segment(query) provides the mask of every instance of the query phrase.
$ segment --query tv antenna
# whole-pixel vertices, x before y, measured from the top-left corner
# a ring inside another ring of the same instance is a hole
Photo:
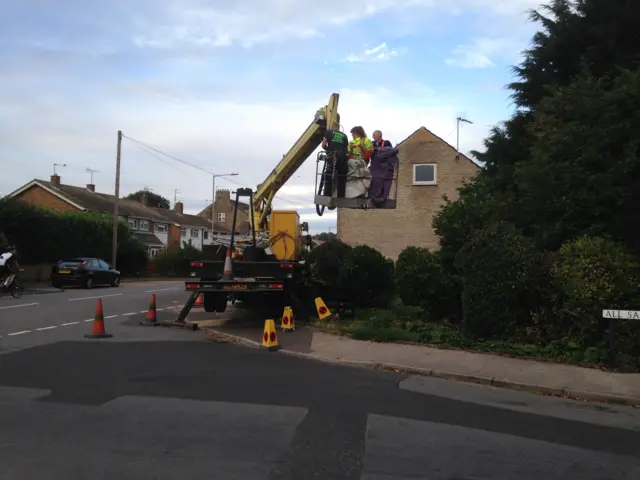
[[[57,175],[56,171],[56,167],[64,167],[68,166],[66,164],[62,164],[54,163],[53,166],[53,171],[54,175]]]
[[[460,116],[456,119],[457,124],[456,131],[457,131],[456,144],[456,160],[459,160],[459,153],[460,153],[459,149],[460,127],[462,123],[472,124],[474,123]]]
[[[88,168],[87,168],[84,170],[90,174],[90,184],[93,185],[93,177],[94,173],[99,173],[99,171],[94,169]]]

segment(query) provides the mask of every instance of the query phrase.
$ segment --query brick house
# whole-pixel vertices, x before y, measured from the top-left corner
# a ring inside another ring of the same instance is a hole
[[[231,190],[219,189],[216,191],[215,206],[216,221],[215,228],[216,232],[231,232],[233,225],[233,217],[235,201],[231,199]],[[247,234],[250,230],[250,206],[246,203],[238,202],[238,210],[236,228],[236,233]],[[204,209],[198,215],[211,221],[211,204]]]
[[[444,202],[443,198],[445,194],[451,201],[458,198],[458,190],[466,179],[472,179],[481,168],[469,158],[457,152],[456,149],[424,127],[421,127],[398,145],[400,151],[397,178],[393,185],[391,197],[396,199],[397,209],[364,211],[360,210],[338,209],[337,232],[340,239],[350,245],[365,244],[377,249],[385,256],[395,260],[406,246],[417,246],[435,250],[439,249],[439,239],[432,227],[433,218]]]
[[[158,252],[164,249],[180,248],[183,241],[187,241],[187,229],[194,246],[200,249],[205,244],[210,231],[210,222],[206,222],[203,218],[195,215],[183,214],[182,203],[178,202],[175,211],[148,206],[146,198],[142,197],[141,202],[124,199],[118,200],[119,219],[127,223],[131,231],[146,247],[150,257],[156,256]],[[49,181],[35,179],[11,193],[9,197],[17,198],[31,204],[59,211],[74,211],[97,212],[112,214],[116,196],[95,191],[95,185],[89,184],[85,187],[81,187],[62,184],[60,175],[52,175]]]

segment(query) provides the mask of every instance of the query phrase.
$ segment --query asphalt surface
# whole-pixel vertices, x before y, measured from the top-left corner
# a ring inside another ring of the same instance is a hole
[[[442,380],[340,366],[232,344],[207,341],[201,332],[141,326],[152,289],[156,292],[160,320],[174,318],[186,295],[178,283],[149,283],[124,285],[117,289],[68,291],[64,293],[0,300],[0,479],[261,479],[270,480],[415,479],[442,480],[511,479],[615,480],[640,478],[640,413],[632,408],[588,404]],[[98,294],[103,297],[107,330],[114,338],[99,340],[85,339],[95,307]],[[189,317],[200,318],[212,315],[195,312]]]

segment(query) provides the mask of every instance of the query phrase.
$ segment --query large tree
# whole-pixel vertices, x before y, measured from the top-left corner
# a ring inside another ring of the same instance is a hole
[[[543,147],[540,143],[551,141],[551,132],[541,136],[542,120],[536,116],[537,109],[543,108],[542,116],[548,118],[550,109],[554,108],[544,100],[551,97],[558,108],[569,108],[567,103],[562,107],[556,96],[559,88],[566,87],[576,81],[581,74],[598,78],[609,77],[596,85],[601,89],[615,80],[623,68],[635,68],[640,58],[640,30],[635,19],[640,18],[640,3],[636,0],[553,0],[547,6],[531,12],[531,18],[543,27],[535,36],[520,65],[514,68],[517,79],[508,86],[518,110],[511,119],[494,128],[484,143],[484,151],[474,153],[485,167],[474,182],[461,190],[459,200],[445,205],[434,221],[435,230],[442,238],[443,249],[453,255],[470,238],[473,232],[494,221],[507,220],[521,227],[533,228],[539,216],[533,208],[527,208],[527,215],[523,215],[522,206],[528,207],[532,194],[526,179],[537,181],[541,180],[523,172],[536,168],[525,168],[535,157],[539,161]],[[590,118],[591,127],[611,121],[590,110],[597,116]],[[610,164],[621,160],[612,153],[599,160]],[[548,157],[549,162],[562,162],[566,158]],[[566,112],[564,119],[572,118],[571,112]],[[555,240],[544,244],[549,246],[558,244]],[[604,130],[593,134],[607,135]],[[538,238],[545,236],[538,231]],[[580,170],[585,174],[589,169]],[[564,129],[566,135],[572,134]]]
[[[143,196],[147,196],[148,205],[152,207],[156,207],[160,208],[169,209],[170,207],[170,201],[166,198],[160,195],[150,191],[144,190],[140,190],[130,194],[125,197],[124,198],[140,202]]]

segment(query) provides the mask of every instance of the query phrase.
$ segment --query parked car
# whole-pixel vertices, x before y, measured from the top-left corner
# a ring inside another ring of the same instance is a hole
[[[120,283],[120,271],[111,268],[109,264],[101,259],[95,258],[82,257],[59,261],[56,265],[52,266],[51,277],[50,275],[52,287],[61,288],[64,286],[78,286],[90,289],[95,286],[102,285],[109,285],[114,287],[118,287]]]

